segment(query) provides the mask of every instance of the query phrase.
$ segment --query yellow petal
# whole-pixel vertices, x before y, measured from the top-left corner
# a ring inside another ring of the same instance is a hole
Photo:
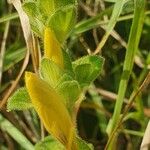
[[[44,53],[45,57],[50,59],[52,60],[62,68],[63,68],[63,56],[61,48],[61,44],[58,42],[54,33],[50,28],[46,28],[44,32]]]
[[[75,131],[68,112],[65,106],[62,102],[61,99],[54,89],[49,86],[46,82],[38,78],[34,73],[26,72],[25,77],[26,87],[28,91],[32,102],[34,107],[43,123],[48,132],[50,133],[62,143],[69,150],[76,150],[77,148],[75,141],[74,142],[75,136]]]

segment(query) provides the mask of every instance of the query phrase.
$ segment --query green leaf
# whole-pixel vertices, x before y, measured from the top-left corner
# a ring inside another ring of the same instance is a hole
[[[35,1],[31,0],[27,1],[26,0],[23,4],[23,7],[26,12],[29,16],[36,17],[37,17],[38,14],[39,16],[39,11],[37,5],[37,3]]]
[[[87,86],[93,81],[97,78],[101,71],[103,66],[104,60],[102,57],[96,56],[86,56],[84,57],[83,57],[74,62],[73,61],[73,66],[75,73],[77,81],[80,83],[81,87]]]
[[[75,6],[76,1],[74,0],[50,0],[52,1],[48,0],[38,0],[38,6],[41,12],[47,16],[50,16],[51,15],[59,9],[60,9],[68,5],[74,4]]]
[[[35,145],[35,150],[65,150],[64,146],[58,141],[50,136],[46,136],[48,137],[44,138],[44,140],[39,142]]]
[[[15,110],[19,110],[28,109],[32,107],[32,104],[28,93],[26,89],[26,88],[23,87],[23,88],[18,89],[8,100],[8,102],[7,107],[8,111]]]
[[[40,37],[44,37],[43,36],[45,25],[46,20],[43,15],[44,14],[41,14],[37,6],[37,3],[33,1],[27,1],[29,2],[25,2],[23,5],[23,8],[25,12],[26,12],[29,17],[30,22],[32,29],[34,32],[35,33]]]
[[[92,144],[89,144],[85,142],[85,141],[78,137],[77,140],[79,150],[94,150],[94,148]]]
[[[55,11],[56,10],[55,5],[55,0],[50,0],[52,1],[48,0],[38,0],[37,3],[38,3],[38,7],[41,13],[45,15],[46,16],[51,16]]]
[[[43,79],[53,87],[55,87],[57,84],[59,80],[63,74],[64,73],[62,69],[52,61],[49,59],[46,58],[42,59],[40,66],[40,74]]]
[[[83,87],[89,85],[92,80],[91,78],[91,74],[93,71],[92,65],[90,64],[82,64],[77,66],[76,66],[75,70],[76,76],[77,81],[80,83],[81,87]]]
[[[51,136],[47,136],[43,141],[41,141],[35,145],[35,150],[65,150],[64,146],[58,141]],[[93,146],[91,145],[93,144],[88,144],[83,140],[81,138],[77,137],[77,141],[78,147],[79,150],[94,150]]]
[[[61,84],[57,86],[57,90],[62,97],[63,97],[65,101],[65,105],[66,105],[70,112],[72,112],[72,109],[74,105],[76,100],[78,100],[79,96],[81,92],[80,86],[77,81],[73,80],[71,81],[66,81]]]
[[[50,17],[48,22],[47,25],[48,26],[54,31],[57,38],[60,43],[63,43],[66,39],[71,31],[75,24],[76,18],[76,7],[74,5],[70,5],[70,6],[63,7],[63,8],[57,11]]]
[[[51,1],[47,0],[40,0],[36,1],[30,0],[29,1],[25,1],[23,5],[24,10],[27,14],[29,17],[30,22],[32,29],[39,37],[43,38],[43,33],[46,26],[48,26],[52,29],[53,29],[55,33],[57,38],[60,42],[64,42],[64,40],[65,40],[72,29],[75,23],[76,17],[76,1],[74,0],[63,0],[59,1],[55,0]]]
[[[73,79],[68,73],[64,73],[59,80],[57,86],[61,84],[66,81],[72,81]],[[57,88],[57,87],[56,86],[56,88]]]
[[[63,54],[64,68],[65,72],[66,72],[72,77],[74,77],[74,74],[72,64],[70,57],[66,51],[64,50],[62,50]]]

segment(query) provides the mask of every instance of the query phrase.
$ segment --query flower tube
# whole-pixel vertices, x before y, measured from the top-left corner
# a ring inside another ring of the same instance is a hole
[[[68,112],[66,108],[58,94],[56,92],[49,84],[42,80],[36,75],[34,73],[26,72],[25,77],[26,88],[27,88],[29,94],[33,105],[43,123],[45,127],[50,134],[61,142],[67,149],[68,150],[77,150],[77,146],[75,142],[75,132],[74,127]]]
[[[63,60],[63,56],[61,48],[61,45],[56,38],[56,37],[53,31],[49,28],[45,28],[44,35],[44,56],[47,58],[51,59],[53,61],[58,65],[59,65],[59,67],[63,68],[64,65]]]

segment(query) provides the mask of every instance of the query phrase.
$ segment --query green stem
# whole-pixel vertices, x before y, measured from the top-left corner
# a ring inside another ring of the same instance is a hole
[[[120,82],[119,87],[118,95],[114,111],[112,119],[109,123],[108,125],[109,129],[107,130],[109,137],[112,132],[119,119],[121,112],[123,101],[126,92],[128,81],[130,77],[130,75],[132,71],[134,61],[134,57],[138,48],[139,43],[142,31],[142,29],[144,20],[145,2],[146,4],[145,0],[135,0],[135,7],[134,16],[131,28],[128,44],[126,52],[126,54],[123,69],[122,77]]]

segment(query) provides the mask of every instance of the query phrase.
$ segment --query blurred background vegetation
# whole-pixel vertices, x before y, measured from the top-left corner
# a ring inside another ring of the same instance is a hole
[[[102,74],[95,80],[86,93],[86,100],[81,105],[77,122],[79,134],[82,138],[89,142],[93,143],[95,149],[99,150],[104,149],[108,139],[106,132],[106,128],[113,113],[119,85],[123,68],[123,64],[133,16],[134,8],[134,4],[133,0],[129,0],[124,6],[121,14],[118,20],[116,20],[116,24],[101,52],[101,55],[105,58],[105,62]],[[0,100],[2,101],[9,92],[9,87],[13,84],[19,73],[22,67],[26,52],[26,47],[18,15],[12,5],[9,5],[6,0],[0,0],[0,69]],[[114,3],[113,0],[79,0],[78,13],[78,18],[77,23],[68,40],[67,43],[72,61],[84,55],[91,54],[97,47],[101,39],[105,32],[105,26],[109,21],[113,8]],[[21,111],[7,112],[5,106],[0,112],[0,149],[3,150],[8,149],[12,150],[31,149],[34,144],[41,139],[40,122],[36,114],[33,110]],[[118,149],[123,150],[135,150],[139,149],[141,142],[148,120],[150,117],[150,87],[148,87],[141,94],[137,96],[130,111],[126,117],[126,121],[122,124],[122,128],[118,143]],[[150,68],[150,1],[148,0],[146,5],[145,18],[141,37],[139,47],[135,56],[134,67],[129,82],[124,102],[124,106],[128,103],[128,99],[133,91],[140,85],[145,78]],[[24,76],[22,76],[15,88],[16,89],[24,85]],[[32,61],[30,60],[26,69],[29,70],[33,70]]]

